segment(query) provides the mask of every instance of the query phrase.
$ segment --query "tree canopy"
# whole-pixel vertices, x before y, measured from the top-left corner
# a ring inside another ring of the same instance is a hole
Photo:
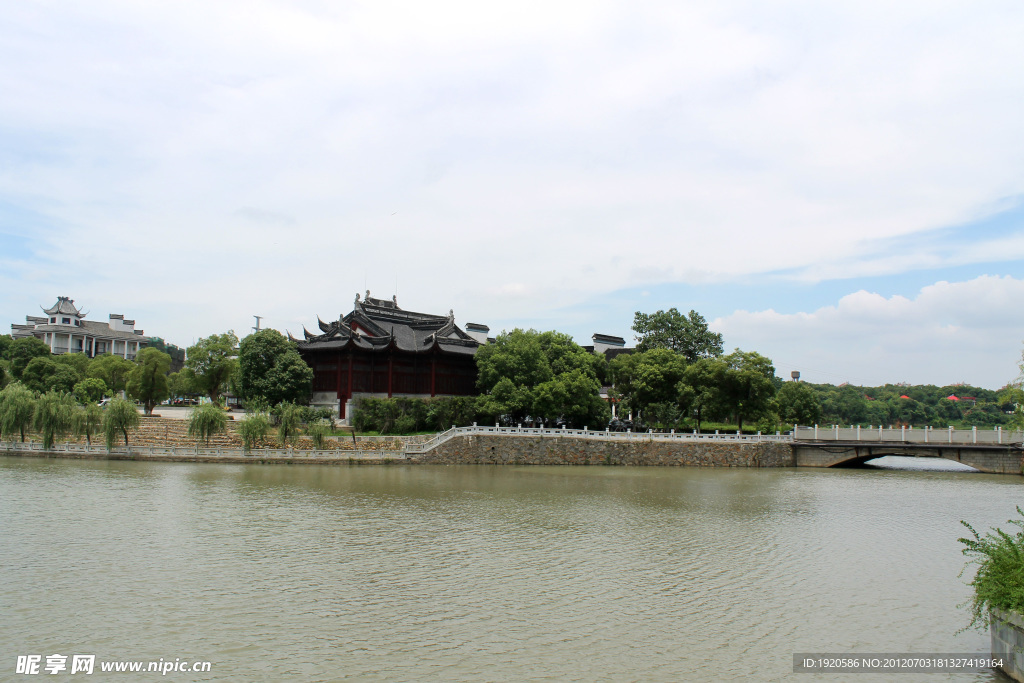
[[[549,422],[562,418],[578,426],[601,426],[607,421],[608,409],[600,394],[599,370],[603,361],[573,342],[570,336],[554,331],[544,332],[516,329],[498,336],[494,343],[483,346],[477,351],[478,385],[482,393],[478,406],[482,414],[515,423],[531,418]]]
[[[129,395],[143,404],[146,415],[152,414],[154,406],[169,397],[167,374],[170,367],[171,360],[169,355],[153,348],[143,348],[137,354],[133,368],[128,377],[126,388]]]
[[[10,344],[7,352],[10,363],[10,370],[15,379],[21,379],[22,373],[32,359],[38,357],[51,357],[50,347],[39,339],[32,337],[25,337],[13,340]]]
[[[642,352],[654,349],[668,349],[682,354],[689,364],[701,358],[709,358],[721,356],[723,352],[722,334],[709,331],[706,320],[694,310],[683,316],[676,308],[671,308],[667,311],[660,310],[652,314],[636,312],[632,329],[637,335],[637,350]]]
[[[127,380],[129,374],[135,366],[132,362],[115,355],[101,355],[91,361],[87,375],[103,380],[109,390],[116,393],[125,390]]]
[[[271,406],[284,402],[308,403],[312,387],[313,371],[300,356],[294,343],[273,329],[265,329],[243,338],[239,346],[237,390],[241,398],[246,401],[261,401]]]
[[[194,386],[204,393],[215,403],[219,403],[221,394],[226,390],[238,366],[237,356],[239,340],[232,330],[223,334],[215,334],[201,339],[194,345],[187,349],[185,368],[189,370],[194,378]]]

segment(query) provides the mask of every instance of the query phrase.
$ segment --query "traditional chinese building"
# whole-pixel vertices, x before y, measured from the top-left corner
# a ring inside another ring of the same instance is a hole
[[[149,338],[143,336],[143,330],[134,330],[135,320],[126,320],[122,314],[110,314],[107,322],[85,320],[85,315],[70,298],[61,296],[51,308],[42,309],[46,317],[26,315],[26,325],[11,324],[12,338],[20,338],[34,336],[46,343],[54,354],[73,353],[83,353],[90,357],[107,354],[118,355],[130,360],[134,359],[140,348],[147,345]]]
[[[314,371],[312,404],[319,407],[330,406],[345,421],[351,413],[351,403],[355,398],[404,396],[415,397],[475,395],[477,374],[474,356],[481,343],[457,326],[452,311],[443,316],[407,311],[398,307],[396,297],[390,301],[372,298],[368,290],[362,301],[357,293],[352,312],[328,324],[318,319],[321,334],[315,335],[304,329],[305,340],[296,340],[299,352]]]

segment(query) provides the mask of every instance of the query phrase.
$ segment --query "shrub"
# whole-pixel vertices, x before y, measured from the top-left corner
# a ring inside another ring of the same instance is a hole
[[[194,409],[189,416],[188,425],[188,435],[198,440],[203,439],[208,447],[211,435],[226,432],[227,417],[224,411],[216,403],[208,403]]]
[[[270,426],[268,415],[264,412],[253,412],[246,415],[238,424],[238,433],[242,440],[244,452],[248,452],[264,437]]]
[[[141,419],[135,406],[127,400],[115,398],[107,405],[103,420],[103,427],[106,446],[108,450],[112,447],[119,433],[123,435],[125,445],[128,446],[128,430],[138,426]]]
[[[326,420],[318,419],[309,424],[306,430],[306,435],[310,437],[316,450],[323,450],[325,442],[326,436],[330,428],[330,424]]]
[[[965,546],[961,552],[970,559],[964,570],[973,563],[978,567],[975,577],[969,584],[975,590],[968,604],[972,620],[966,628],[987,628],[989,612],[994,608],[1007,611],[1024,612],[1024,513],[1018,505],[1017,510],[1022,519],[1009,520],[1008,523],[1021,529],[1012,535],[998,528],[982,537],[967,521],[960,521],[972,533],[972,538],[959,538],[959,542]]]
[[[37,400],[34,415],[35,428],[41,435],[44,450],[49,450],[53,445],[55,440],[65,435],[71,431],[75,402],[71,394],[64,392],[51,391],[44,394]]]

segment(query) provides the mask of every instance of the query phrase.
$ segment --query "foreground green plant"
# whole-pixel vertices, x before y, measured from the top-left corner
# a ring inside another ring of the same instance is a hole
[[[188,435],[196,439],[203,440],[208,447],[210,438],[215,434],[226,432],[227,417],[223,409],[214,403],[208,403],[194,409],[189,416],[188,425]]]
[[[92,403],[83,407],[81,406],[75,410],[72,421],[73,431],[76,435],[85,436],[88,445],[91,446],[91,440],[92,436],[100,431],[102,427],[104,414],[102,409],[97,405]]]
[[[243,448],[245,452],[249,452],[266,434],[270,425],[269,418],[265,412],[254,412],[246,415],[238,424],[238,433],[243,443]]]
[[[18,381],[6,386],[0,393],[0,437],[10,437],[12,441],[15,434],[20,433],[21,442],[25,442],[25,430],[31,427],[35,409],[35,394]]]
[[[315,450],[323,450],[327,434],[330,430],[331,426],[327,420],[319,419],[309,424],[306,430],[306,434],[312,440]]]
[[[141,421],[135,405],[126,400],[115,397],[107,406],[103,420],[103,429],[105,437],[105,443],[108,450],[112,448],[119,433],[123,435],[125,445],[128,446],[128,430],[137,427]]]
[[[961,552],[970,559],[964,571],[973,563],[978,567],[975,577],[969,584],[974,590],[972,597],[966,604],[970,611],[971,621],[966,628],[987,629],[989,615],[992,609],[1024,613],[1024,512],[1018,505],[1017,512],[1022,518],[1007,521],[1020,529],[1013,535],[998,528],[982,537],[967,521],[960,521],[972,533],[972,538],[961,538],[957,540],[965,546]]]
[[[44,451],[51,449],[55,440],[67,434],[72,430],[74,410],[76,406],[73,396],[69,393],[63,392],[51,391],[42,395],[36,402],[34,414],[34,423],[36,430],[41,434]]]

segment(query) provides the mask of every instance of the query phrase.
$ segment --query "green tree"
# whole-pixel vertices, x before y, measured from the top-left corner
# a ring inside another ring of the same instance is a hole
[[[213,402],[198,407],[192,410],[188,422],[188,435],[196,439],[203,440],[208,447],[210,437],[216,434],[225,433],[227,428],[227,417],[223,409]]]
[[[775,370],[771,360],[755,352],[746,352],[736,349],[733,353],[723,358],[727,365],[725,377],[724,397],[738,423],[738,428],[742,430],[744,419],[756,419],[771,409],[774,396],[776,392],[774,380]]]
[[[142,348],[135,358],[135,366],[129,375],[126,387],[128,395],[143,403],[146,415],[152,414],[154,406],[169,397],[167,375],[171,360],[169,355],[152,348]]]
[[[70,432],[73,426],[73,417],[75,406],[74,398],[70,393],[51,391],[41,395],[36,402],[34,414],[34,427],[41,435],[44,450],[50,450],[56,440]]]
[[[298,436],[301,419],[300,407],[294,404],[286,402],[283,402],[277,405],[278,415],[278,434],[283,447],[287,447],[289,441]]]
[[[193,373],[195,380],[195,385],[215,403],[219,403],[221,394],[226,390],[238,366],[237,357],[239,340],[232,330],[224,334],[216,334],[201,339],[194,345],[187,349],[185,367]]]
[[[567,335],[553,331],[541,333],[533,330],[516,329],[499,335],[493,343],[480,348],[477,353],[478,385],[482,392],[477,404],[479,413],[490,418],[509,419],[514,423],[529,417],[551,420],[562,417],[576,424],[597,424],[604,421],[607,409],[600,397],[599,375],[604,369],[602,361],[579,346]]]
[[[57,371],[58,366],[51,356],[38,356],[31,359],[21,373],[21,381],[30,389],[38,393],[43,393],[50,390],[52,380]]]
[[[238,423],[238,433],[243,442],[243,448],[245,452],[248,452],[263,439],[269,428],[269,420],[267,414],[263,412],[250,412]]]
[[[657,404],[678,405],[678,384],[683,379],[687,364],[685,358],[679,353],[665,348],[656,348],[649,351],[618,355],[609,365],[609,371],[614,380],[614,390],[638,419],[652,405]],[[658,410],[660,419],[672,416],[672,411],[664,406]]]
[[[194,373],[186,367],[181,370],[173,373],[168,376],[168,386],[169,392],[172,397],[184,397],[200,393],[196,386],[196,381]]]
[[[572,370],[555,375],[552,379],[537,386],[534,392],[534,403],[538,414],[553,417],[560,417],[577,427],[588,426],[603,427],[611,415],[607,404],[600,396],[600,383],[582,369],[577,368]]]
[[[103,425],[106,446],[108,450],[112,448],[119,434],[123,435],[125,445],[128,446],[128,431],[138,426],[140,422],[140,417],[134,405],[126,399],[115,398],[107,406],[104,412]]]
[[[66,364],[58,364],[55,372],[49,381],[48,390],[56,391],[66,393],[71,393],[75,385],[83,378],[74,367]]]
[[[0,360],[10,360],[10,350],[14,340],[11,336],[12,335],[4,334],[0,336]]]
[[[105,383],[100,379],[92,377],[88,377],[75,384],[73,389],[73,393],[78,403],[85,405],[94,404],[101,400],[107,393],[107,388]]]
[[[77,375],[81,377],[87,376],[90,360],[84,353],[78,352],[74,353],[66,353],[53,356],[54,361],[60,365],[64,365],[73,368]]]
[[[261,400],[270,405],[276,405],[282,402],[308,402],[312,386],[313,371],[302,359],[297,350],[295,344],[273,329],[265,329],[245,337],[239,345],[239,368],[237,386],[240,398],[247,401]]]
[[[821,407],[817,394],[812,387],[800,382],[787,382],[777,391],[776,402],[779,417],[784,424],[790,426],[797,424],[808,426],[819,423],[821,416]]]
[[[169,344],[160,337],[150,337],[147,346],[158,350],[168,354],[171,358],[171,365],[172,371],[180,371],[185,364],[186,350],[173,344]]]
[[[702,421],[719,415],[724,409],[726,399],[724,391],[729,366],[724,360],[716,358],[703,358],[686,367],[683,379],[677,386],[680,405],[688,405],[696,420],[698,432],[700,430]]]
[[[40,339],[33,337],[17,338],[9,345],[8,354],[11,372],[15,379],[21,379],[22,373],[32,359],[38,357],[47,357],[51,356],[50,348]]]
[[[88,376],[103,380],[110,392],[116,393],[125,391],[128,376],[136,365],[120,356],[110,355],[103,355],[94,359],[89,367]]]
[[[326,420],[318,419],[308,424],[306,430],[306,434],[312,440],[315,450],[324,450],[327,435],[330,429],[330,425]]]
[[[689,364],[701,358],[711,358],[721,356],[723,352],[722,334],[709,331],[706,320],[694,310],[683,316],[675,307],[666,311],[660,310],[653,314],[635,313],[633,328],[637,335],[637,350],[642,352],[654,349],[668,349],[682,354]]]
[[[13,382],[0,391],[0,438],[7,437],[13,438],[16,433],[20,434],[21,442],[25,442],[25,430],[31,427],[34,415],[36,394],[19,382]]]
[[[3,389],[11,380],[9,375],[9,371],[7,370],[6,361],[0,361],[0,389]]]
[[[95,403],[88,403],[83,406],[78,407],[74,412],[72,421],[74,434],[85,437],[88,445],[91,446],[91,437],[102,429],[104,414],[103,409]]]

